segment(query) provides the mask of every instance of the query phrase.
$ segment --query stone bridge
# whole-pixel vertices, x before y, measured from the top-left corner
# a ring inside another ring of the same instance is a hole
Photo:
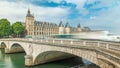
[[[11,53],[22,52],[24,51],[26,53],[25,58],[25,65],[28,66],[32,66],[49,62],[58,60],[63,59],[70,57],[76,56],[84,58],[88,60],[101,67],[102,68],[120,68],[120,43],[116,42],[97,41],[85,40],[66,40],[50,39],[33,40],[31,39],[0,39],[0,48],[5,48],[5,53]]]

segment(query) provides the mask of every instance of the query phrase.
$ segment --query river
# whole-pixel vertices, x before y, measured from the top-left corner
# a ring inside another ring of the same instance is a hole
[[[4,49],[0,49],[0,68],[71,68],[75,66],[80,65],[88,64],[91,63],[85,60],[80,59],[82,58],[76,57],[72,58],[59,61],[48,63],[44,64],[31,67],[27,67],[24,65],[25,61],[24,63],[25,59],[24,60],[25,53],[19,53],[9,54],[5,54]]]

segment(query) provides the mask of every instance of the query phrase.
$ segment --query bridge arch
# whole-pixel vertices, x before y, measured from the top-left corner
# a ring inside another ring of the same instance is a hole
[[[17,43],[13,43],[10,47],[10,51],[11,53],[24,52],[26,53],[26,50],[21,44]]]
[[[0,44],[0,48],[6,48],[7,46],[5,42],[1,42]]]
[[[80,46],[82,45],[76,46],[78,45],[73,46],[75,45],[71,46],[65,45],[66,46],[62,45],[53,45],[45,44],[47,45],[43,44],[39,44],[31,41],[24,42],[23,40],[23,42],[18,40],[19,41],[13,41],[15,40],[11,41],[3,41],[2,39],[3,42],[7,44],[7,46],[6,51],[10,51],[9,50],[13,45],[13,44],[17,43],[20,44],[21,48],[22,46],[26,53],[27,52],[28,52],[26,56],[25,55],[25,59],[26,65],[33,66],[31,65],[36,65],[38,62],[37,58],[38,59],[42,56],[41,54],[48,56],[46,55],[50,53],[49,52],[52,54],[53,53],[54,55],[54,51],[66,53],[81,57],[86,59],[94,63],[95,63],[95,64],[100,66],[100,62],[101,64],[101,68],[115,68],[115,67],[108,67],[110,66],[104,63],[102,63],[106,60],[107,63],[109,64],[109,62],[113,63],[109,65],[111,65],[113,66],[113,65],[117,67],[116,68],[119,68],[120,67],[119,63],[120,64],[119,60],[119,56],[114,56],[114,54],[113,53],[107,54],[110,52],[108,52],[102,48],[95,47],[95,48],[91,46],[87,46],[87,45],[91,45],[93,44],[88,44],[85,46]],[[31,62],[31,63],[29,62],[30,60]],[[103,45],[102,43],[101,45]],[[96,52],[97,51],[99,52]],[[114,59],[111,59],[112,58]],[[34,63],[36,64],[33,64]]]
[[[93,49],[83,49],[85,48],[81,49],[75,49],[77,50],[73,49],[64,49],[66,48],[61,49],[63,48],[59,49],[58,48],[56,49],[53,48],[52,50],[41,51],[36,57],[34,55],[33,59],[33,63],[34,65],[41,64],[49,62],[59,60],[64,58],[60,58],[63,57],[68,58],[68,56],[72,57],[75,56],[83,58],[93,63],[102,68],[106,68],[106,67],[110,68],[114,68],[114,66],[108,61],[107,60],[100,58],[100,61],[99,59],[98,61],[98,56],[99,54]],[[110,64],[111,65],[108,64],[109,62]],[[102,62],[101,60],[102,59]]]
[[[60,60],[68,58],[75,57],[75,55],[63,52],[59,51],[45,51],[47,52],[43,52],[36,56],[33,60],[33,63],[36,64],[34,65],[41,64],[54,61]]]

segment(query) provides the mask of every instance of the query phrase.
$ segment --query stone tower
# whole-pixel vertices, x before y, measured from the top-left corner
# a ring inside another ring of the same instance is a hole
[[[59,34],[64,34],[64,26],[62,22],[63,21],[60,21],[59,28]]]
[[[70,25],[68,21],[65,26],[65,32],[66,34],[70,34]]]
[[[77,27],[78,31],[81,32],[82,32],[82,29],[80,24],[78,24]]]
[[[27,12],[25,24],[26,28],[26,35],[29,36],[33,36],[34,34],[34,17],[31,13],[29,8],[28,7],[28,12]]]

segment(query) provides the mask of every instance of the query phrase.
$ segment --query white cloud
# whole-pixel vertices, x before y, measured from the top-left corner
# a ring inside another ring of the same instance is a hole
[[[4,1],[0,1],[0,18],[7,18],[11,23],[12,21],[12,23],[16,21],[20,21],[25,22],[25,17],[27,12],[28,6],[28,4],[21,2],[12,2]],[[68,13],[68,9],[66,8],[54,7],[56,8],[51,7],[47,7],[46,9],[46,7],[42,7],[36,6],[31,4],[30,7],[32,13],[34,13],[36,19],[40,20],[41,16],[43,19],[43,16],[47,18],[52,21],[53,20],[55,19],[53,18],[50,17],[62,17],[67,15]],[[52,19],[49,19],[50,18]]]
[[[110,8],[109,9],[104,11],[99,14],[101,15],[94,17],[96,18],[90,19],[84,24],[90,25],[88,26],[93,26],[91,27],[95,29],[96,28],[97,29],[108,30],[112,32],[112,33],[116,33],[120,34],[120,26],[119,28],[120,22],[120,11],[119,13],[120,9],[120,5]]]
[[[35,16],[35,19],[41,21],[47,21],[56,23],[60,23],[57,21],[61,21],[59,20],[64,18],[62,17],[67,17],[68,11],[69,9],[68,8],[54,7],[40,7],[31,5],[30,8],[31,6],[31,12],[33,12]]]
[[[75,24],[75,22],[83,24],[81,25],[84,26],[88,26],[92,28],[92,29],[101,30],[107,30],[111,32],[112,33],[116,34],[120,34],[120,25],[119,27],[120,23],[120,11],[119,13],[120,9],[120,1],[118,0],[112,0],[108,1],[104,0],[98,0],[102,3],[96,5],[96,6],[91,7],[94,9],[94,8],[98,9],[97,8],[107,7],[109,8],[101,11],[95,12],[93,13],[98,15],[96,16],[91,16],[89,19],[80,17],[70,21],[74,23],[70,23],[72,24]],[[80,3],[81,2],[76,2],[78,1],[74,2],[77,6],[79,6],[80,9],[78,10],[81,11],[85,3],[84,1],[82,2],[81,3],[83,4],[80,5],[76,3]],[[88,2],[90,4],[95,2],[97,0],[87,0],[87,4]],[[71,0],[70,0],[71,4],[73,2]],[[85,10],[86,12],[87,12],[87,10]],[[84,12],[83,10],[82,12]],[[86,14],[88,13],[86,13],[84,13]]]
[[[21,3],[17,3],[17,4],[12,2],[0,1],[0,18],[8,18],[8,21],[9,19],[12,23],[13,22],[21,20],[23,21],[25,16],[25,15],[26,11],[25,13],[26,9],[25,5]],[[18,4],[19,4],[19,5],[18,6]]]
[[[79,23],[81,23],[83,27],[84,26],[90,26],[91,28],[103,30],[110,30],[112,32],[119,33],[120,35],[120,31],[119,28],[120,30],[119,24],[120,26],[120,1],[116,0],[112,0],[108,1],[104,0],[99,0],[102,2],[98,5],[91,8],[98,8],[102,7],[107,6],[110,8],[102,11],[98,11],[97,16],[93,16],[89,18],[91,19],[84,18],[80,16],[77,18],[73,20],[68,20],[72,23],[70,24],[75,26]],[[16,21],[23,21],[24,23],[28,7],[28,4],[21,2],[17,1],[19,2],[14,2],[0,1],[0,18],[6,18],[12,22],[12,23]],[[61,19],[66,19],[67,15],[68,15],[70,10],[66,7],[67,8],[55,7],[44,7],[36,6],[31,4],[30,7],[32,13],[34,13],[35,19],[39,21],[46,21],[53,22],[57,22]],[[77,5],[76,7],[79,11],[81,14],[86,15],[90,12],[84,8],[84,6],[86,2],[87,1],[89,2],[87,3],[92,3],[97,0],[65,0],[68,3],[72,3]],[[57,3],[59,3],[63,0],[51,0],[49,1],[53,1]],[[113,3],[114,2],[116,3]],[[107,5],[104,5],[105,4]]]
[[[84,15],[88,14],[88,12],[84,7],[85,4],[87,0],[49,0],[53,2],[60,3],[62,1],[64,1],[68,3],[71,3],[76,5],[76,9],[78,9],[80,11],[78,12]]]
[[[80,13],[84,15],[88,14],[88,12],[84,7],[85,4],[87,0],[64,0],[68,3],[72,3],[75,4],[77,9],[78,9]]]

